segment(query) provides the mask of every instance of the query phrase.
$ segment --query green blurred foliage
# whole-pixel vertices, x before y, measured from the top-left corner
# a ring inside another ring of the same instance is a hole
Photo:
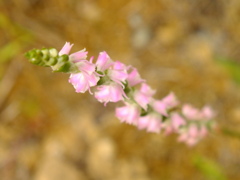
[[[5,38],[9,39],[11,41],[6,41],[6,43],[0,47],[0,62],[1,66],[0,71],[0,76],[1,78],[4,68],[4,63],[5,63],[13,58],[18,55],[19,56],[23,51],[29,44],[29,43],[33,41],[33,36],[25,29],[21,26],[16,23],[11,21],[7,16],[2,13],[0,13],[0,28],[1,28],[3,32],[1,33],[5,34]]]
[[[227,70],[227,71],[230,75],[233,80],[236,84],[240,85],[240,63],[237,62],[232,60],[232,59],[224,57],[218,57],[214,60],[216,60],[216,63],[220,65]]]
[[[203,156],[199,155],[195,155],[193,158],[193,163],[196,167],[201,173],[205,178],[207,180],[227,180],[226,176],[224,174],[223,170],[220,166],[220,165],[215,162],[215,161]]]

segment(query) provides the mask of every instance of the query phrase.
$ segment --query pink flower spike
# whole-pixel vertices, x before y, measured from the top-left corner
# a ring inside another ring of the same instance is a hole
[[[96,64],[98,72],[99,71],[104,71],[109,68],[112,64],[113,62],[109,56],[105,51],[101,52],[100,53],[97,60]]]
[[[126,104],[126,106],[116,108],[116,117],[122,122],[126,122],[124,123],[136,125],[140,115],[140,111],[138,107],[136,105],[132,104]]]
[[[90,87],[96,86],[99,79],[99,77],[94,73],[90,75],[84,72],[79,72],[81,73],[71,74],[69,80],[69,81],[74,87],[77,93],[83,93],[87,91],[88,89],[90,92]]]
[[[60,50],[58,54],[60,55],[60,56],[64,54],[68,55],[73,45],[73,44],[68,43],[70,42],[66,42],[62,49]]]
[[[97,87],[97,91],[95,93],[95,98],[100,102],[101,102],[105,103],[105,105],[109,102],[117,102],[124,99],[123,98],[123,97],[127,97],[122,88],[119,84],[113,83],[112,83],[108,85],[102,85]]]
[[[145,80],[141,79],[141,78],[136,68],[130,67],[132,70],[128,75],[127,80],[130,87],[134,86],[140,83],[145,82]]]
[[[85,51],[85,49],[82,50],[74,53],[69,56],[70,60],[71,61],[75,63],[76,63],[82,60],[86,60],[88,52]]]

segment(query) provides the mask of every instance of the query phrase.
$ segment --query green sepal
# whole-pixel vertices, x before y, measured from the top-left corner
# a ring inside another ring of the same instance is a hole
[[[68,62],[67,62],[63,64],[59,67],[56,68],[58,69],[54,69],[53,72],[60,72],[69,73],[71,69],[71,64]]]

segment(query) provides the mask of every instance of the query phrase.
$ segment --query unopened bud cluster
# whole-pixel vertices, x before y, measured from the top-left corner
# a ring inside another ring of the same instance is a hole
[[[189,104],[184,104],[180,105],[180,103],[172,92],[160,100],[153,98],[156,91],[149,86],[144,79],[141,78],[136,68],[124,64],[118,61],[113,61],[106,52],[100,52],[95,64],[92,57],[87,61],[87,53],[84,49],[80,51],[70,54],[70,51],[73,45],[67,42],[59,52],[53,48],[40,50],[36,49],[29,51],[26,55],[30,62],[37,65],[44,66],[50,66],[54,72],[61,72],[70,73],[69,81],[73,86],[77,93],[84,93],[88,91],[100,102],[105,105],[109,102],[117,102],[121,101],[124,105],[116,108],[116,115],[120,121],[136,126],[139,129],[144,129],[148,132],[158,133],[163,131],[165,134],[176,133],[179,135],[178,140],[191,146],[196,144],[200,140],[208,134],[211,129],[215,127],[213,120],[215,114],[209,106],[205,106],[200,110],[195,108]]]
[[[50,67],[52,68],[54,72],[63,72],[68,73],[75,70],[76,71],[77,71],[77,67],[72,63],[69,60],[69,56],[65,54],[61,55],[59,55],[57,50],[55,48],[45,49],[47,48],[43,48],[41,49],[34,49],[26,53],[26,57],[28,58],[30,62],[36,65],[48,67]]]

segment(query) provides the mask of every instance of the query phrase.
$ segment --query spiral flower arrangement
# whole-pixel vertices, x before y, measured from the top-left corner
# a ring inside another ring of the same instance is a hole
[[[31,63],[41,66],[51,67],[54,72],[59,72],[70,73],[69,81],[73,86],[77,93],[85,93],[87,90],[92,95],[100,102],[106,106],[108,102],[122,102],[123,106],[116,108],[116,117],[122,122],[136,126],[140,130],[145,129],[147,132],[158,133],[162,132],[166,134],[177,133],[178,135],[178,141],[183,142],[190,146],[193,146],[209,133],[215,126],[214,120],[215,113],[209,106],[205,106],[201,109],[197,109],[190,104],[181,104],[172,91],[165,97],[161,99],[156,99],[153,97],[156,92],[146,82],[146,80],[142,79],[135,67],[128,66],[118,61],[113,61],[105,51],[99,53],[99,55],[95,62],[92,56],[88,61],[87,56],[88,52],[84,49],[71,54],[70,52],[73,45],[67,42],[59,52],[53,48],[34,49],[26,53],[26,56]]]

